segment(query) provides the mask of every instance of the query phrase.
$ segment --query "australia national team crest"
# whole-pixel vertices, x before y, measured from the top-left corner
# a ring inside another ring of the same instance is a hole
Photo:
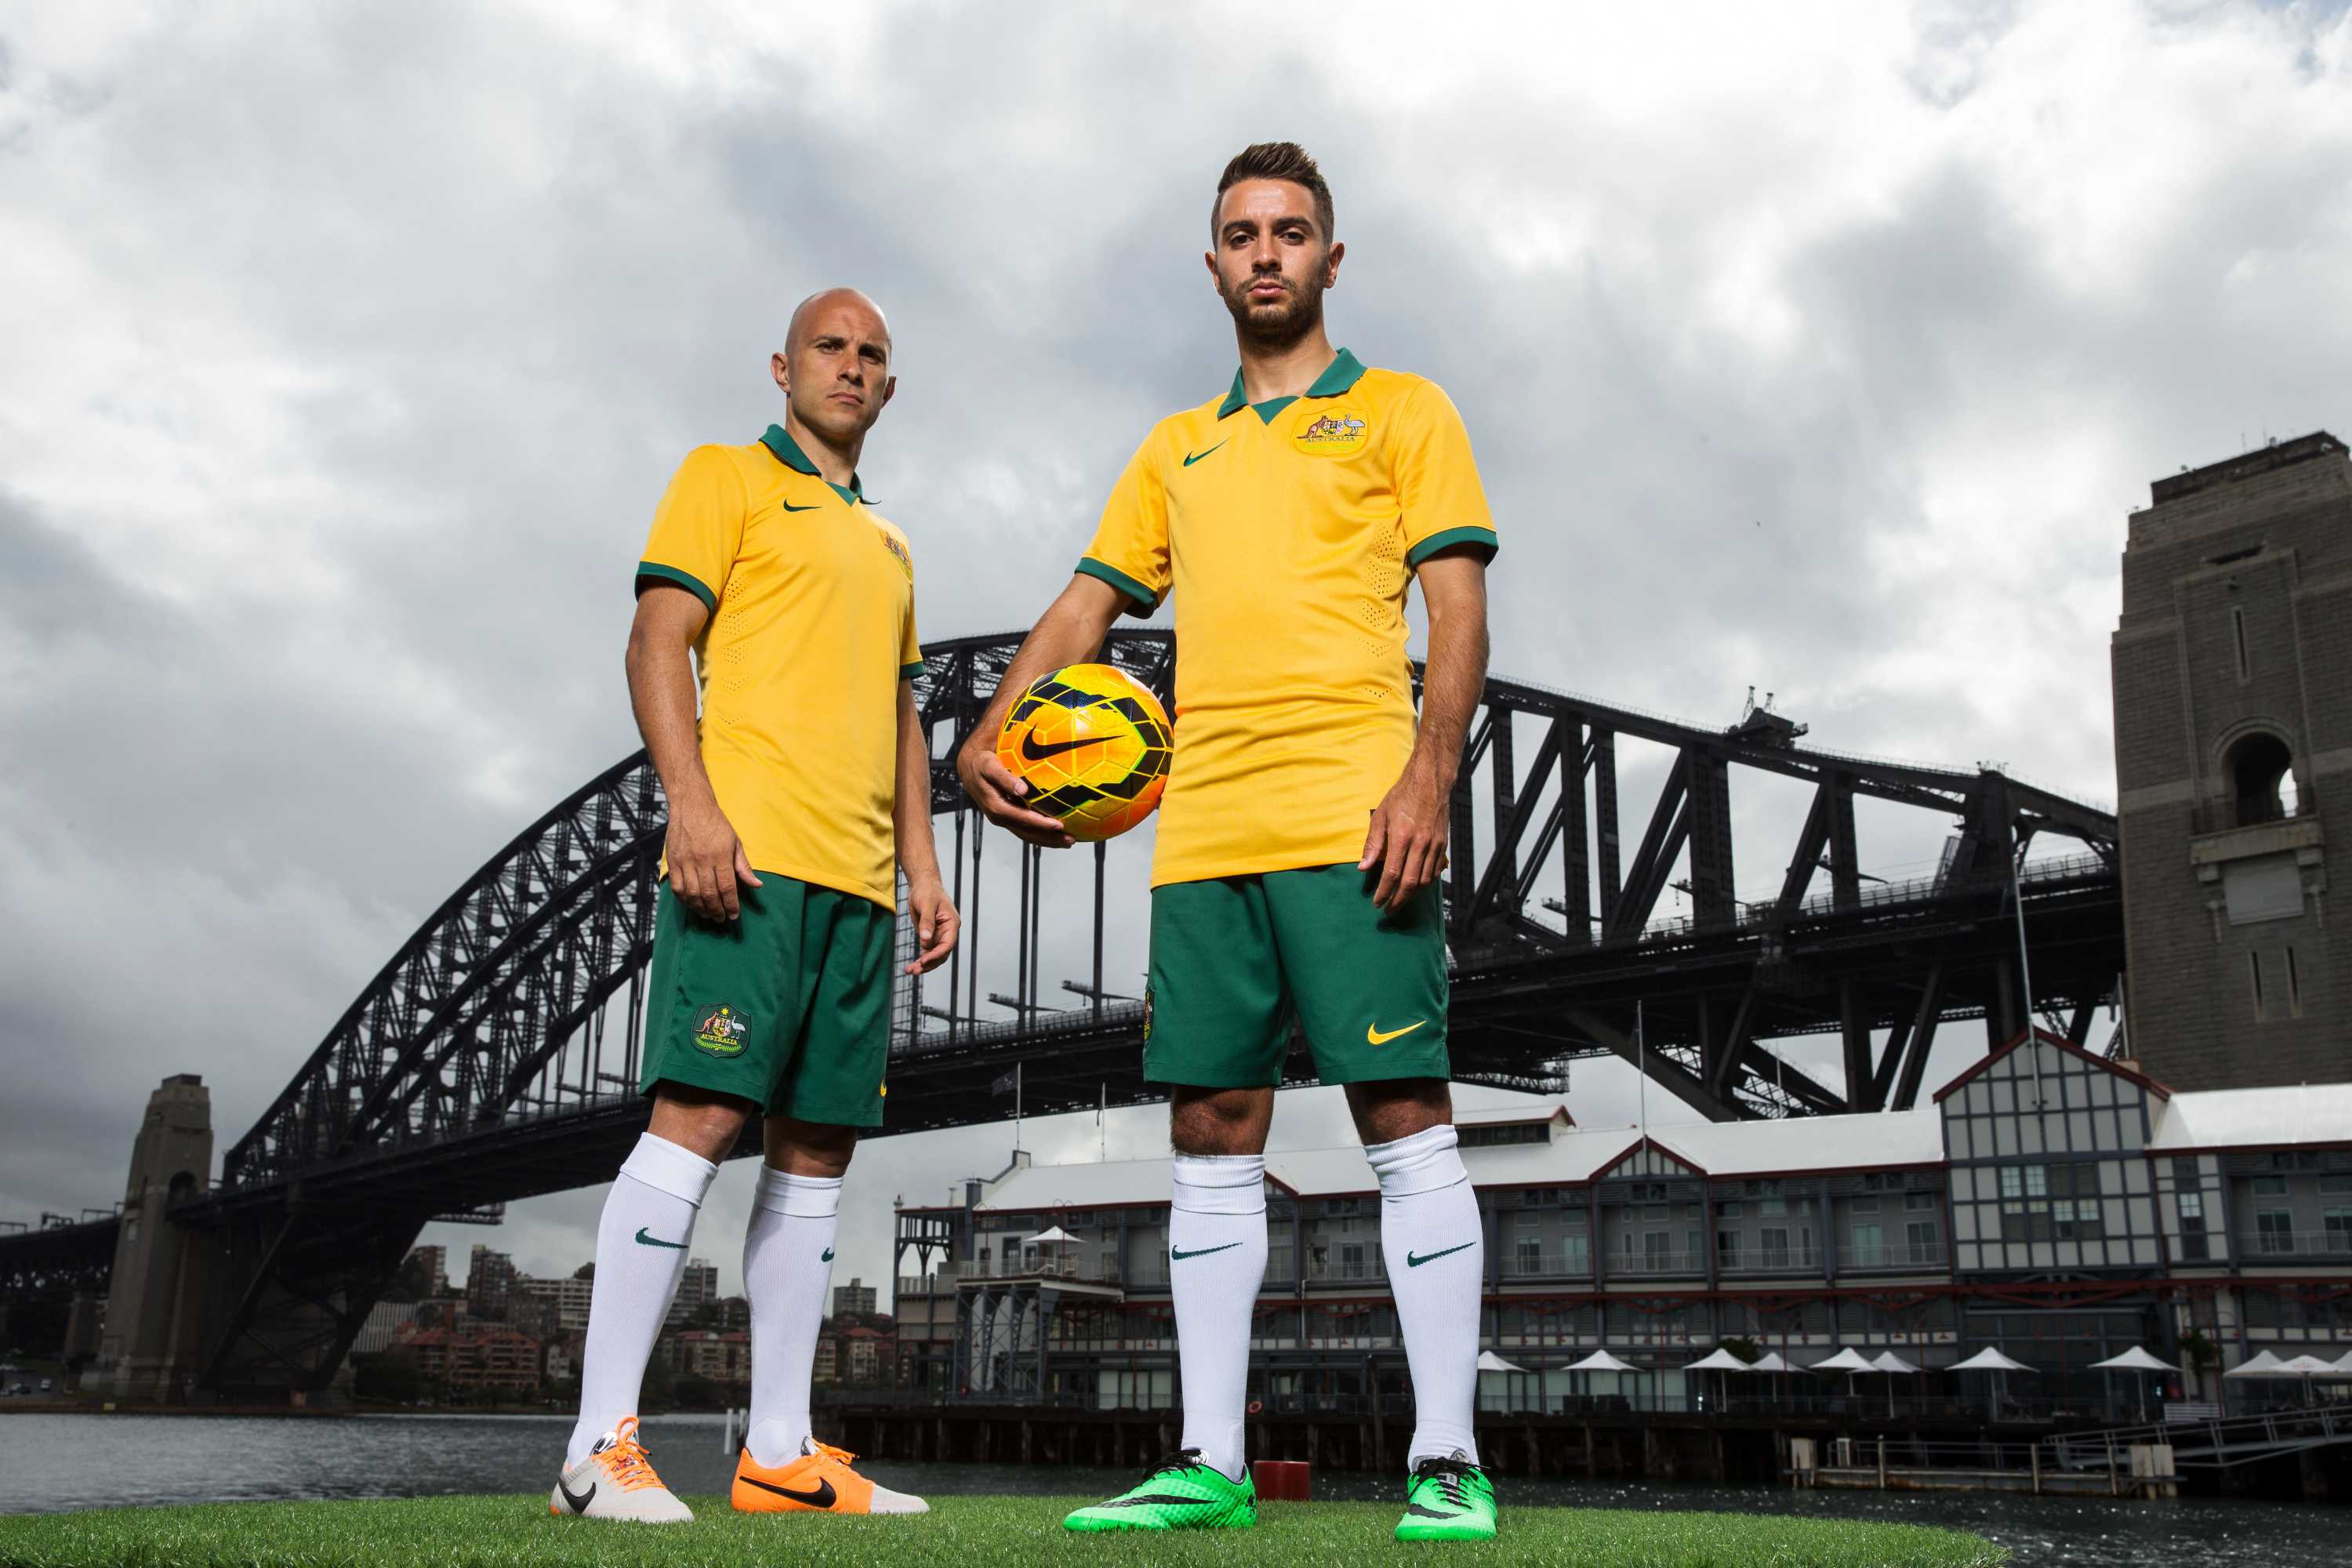
[[[714,1057],[730,1058],[740,1056],[745,1048],[751,1023],[742,1013],[721,1003],[707,1008],[695,1020],[693,1039],[698,1047]]]
[[[1345,458],[1358,454],[1367,447],[1370,432],[1365,409],[1304,399],[1303,411],[1293,437],[1293,445],[1299,453],[1311,456]]]
[[[877,527],[877,533],[885,546],[896,559],[910,583],[913,577],[913,570],[910,554],[907,546],[897,534],[888,530]]]

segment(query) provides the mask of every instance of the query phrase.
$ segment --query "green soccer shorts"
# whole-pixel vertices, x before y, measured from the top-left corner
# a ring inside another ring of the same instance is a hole
[[[753,1101],[768,1113],[835,1125],[875,1127],[883,1120],[896,914],[869,899],[767,873],[760,888],[739,887],[740,920],[721,924],[688,912],[665,879],[659,889],[654,950],[649,969],[646,1051],[640,1087],[649,1096],[662,1081],[688,1085]]]
[[[1433,882],[1400,911],[1383,912],[1371,900],[1376,879],[1350,863],[1164,885],[1153,889],[1145,1033],[1146,1081],[1201,1088],[1278,1087],[1293,1018],[1301,1024],[1322,1083],[1450,1077],[1447,1041],[1448,981],[1440,893]]]

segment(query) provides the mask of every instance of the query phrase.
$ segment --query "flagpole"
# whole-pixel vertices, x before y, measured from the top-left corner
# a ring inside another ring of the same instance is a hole
[[[1639,1081],[1637,1086],[1639,1126],[1642,1132],[1646,1136],[1646,1049],[1643,1003],[1637,999],[1636,1011],[1637,1072]]]
[[[1023,1063],[1016,1061],[1015,1077],[1015,1097],[1016,1100],[1014,1131],[1015,1134],[1013,1149],[1016,1155],[1021,1150],[1023,1092]]]
[[[1098,1162],[1107,1163],[1107,1081],[1099,1085],[1100,1096],[1098,1103],[1097,1121],[1098,1132]]]

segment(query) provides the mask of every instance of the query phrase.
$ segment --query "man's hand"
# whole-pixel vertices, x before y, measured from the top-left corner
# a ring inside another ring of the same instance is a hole
[[[1377,907],[1392,912],[1404,907],[1435,879],[1444,863],[1448,829],[1447,788],[1440,783],[1435,767],[1417,752],[1372,816],[1360,872],[1381,868],[1373,897]]]
[[[665,841],[668,877],[672,889],[690,911],[706,920],[719,922],[732,921],[740,916],[739,884],[754,889],[762,885],[749,862],[739,837],[716,803],[673,808]]]
[[[1076,841],[1058,820],[1024,807],[1020,802],[1029,792],[1029,785],[1011,773],[995,753],[993,731],[976,731],[959,752],[957,762],[958,778],[986,816],[1030,843],[1055,848],[1070,847]]]
[[[919,950],[914,961],[907,965],[905,973],[911,975],[922,974],[939,966],[950,955],[960,934],[961,918],[951,902],[941,879],[934,872],[927,877],[908,878],[908,910],[915,922]]]

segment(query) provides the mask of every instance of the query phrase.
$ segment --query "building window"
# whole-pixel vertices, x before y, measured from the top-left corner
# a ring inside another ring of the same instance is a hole
[[[1885,1261],[1881,1226],[1875,1224],[1856,1224],[1852,1228],[1850,1262],[1858,1267],[1874,1266]]]
[[[1516,1250],[1516,1271],[1522,1276],[1534,1276],[1543,1272],[1540,1240],[1533,1237],[1522,1237],[1517,1240]]]
[[[1880,1201],[1876,1196],[1858,1196],[1850,1200],[1850,1212],[1856,1214],[1875,1214],[1879,1212]]]
[[[2318,1191],[2324,1195],[2352,1195],[2352,1173],[2333,1173],[2321,1174],[2318,1179]]]
[[[1937,1226],[1932,1221],[1910,1221],[1906,1225],[1906,1242],[1908,1252],[1907,1261],[1914,1264],[1922,1264],[1936,1260],[1940,1251]]]
[[[1571,1233],[1561,1238],[1565,1270],[1570,1273],[1583,1273],[1589,1270],[1589,1258],[1586,1237],[1580,1233]]]
[[[1741,1217],[1742,1208],[1740,1202],[1734,1200],[1717,1202],[1715,1206],[1716,1213],[1718,1218],[1734,1219]]]
[[[2287,1193],[2287,1178],[2284,1174],[2271,1173],[2254,1175],[2252,1182],[2252,1190],[2256,1195],[2270,1196],[2284,1196]]]
[[[2181,1254],[2184,1260],[2205,1260],[2210,1257],[2210,1245],[2201,1192],[2189,1191],[2178,1194],[2181,1236]]]
[[[1743,1237],[1741,1231],[1736,1230],[1719,1230],[1717,1237],[1717,1261],[1720,1268],[1736,1269],[1740,1267]]]
[[[1937,1205],[1937,1194],[1926,1191],[1906,1193],[1905,1203],[1906,1209],[1914,1212],[1923,1212],[1933,1211]]]
[[[2292,755],[2284,742],[2273,734],[2259,731],[2243,736],[2231,750],[2227,760],[2233,788],[2235,825],[2242,826],[2281,820],[2294,815],[2291,795],[2283,795],[2282,786],[2291,774]]]
[[[2258,1252],[2268,1255],[2292,1254],[2295,1250],[2293,1215],[2291,1210],[2267,1209],[2256,1213],[2256,1245]]]
[[[2242,606],[2232,606],[2231,613],[2238,678],[2241,682],[2248,680],[2251,674],[2243,611]]]
[[[2325,1250],[2331,1255],[2352,1253],[2352,1208],[2329,1208],[2323,1212],[2323,1238]]]
[[[1785,1198],[1779,1196],[1767,1196],[1759,1200],[1759,1215],[1763,1217],[1779,1217],[1786,1215],[1788,1211]]]
[[[2199,1163],[2196,1156],[2175,1156],[2172,1162],[2172,1172],[2175,1184],[2180,1186],[2194,1186],[2200,1180]]]

